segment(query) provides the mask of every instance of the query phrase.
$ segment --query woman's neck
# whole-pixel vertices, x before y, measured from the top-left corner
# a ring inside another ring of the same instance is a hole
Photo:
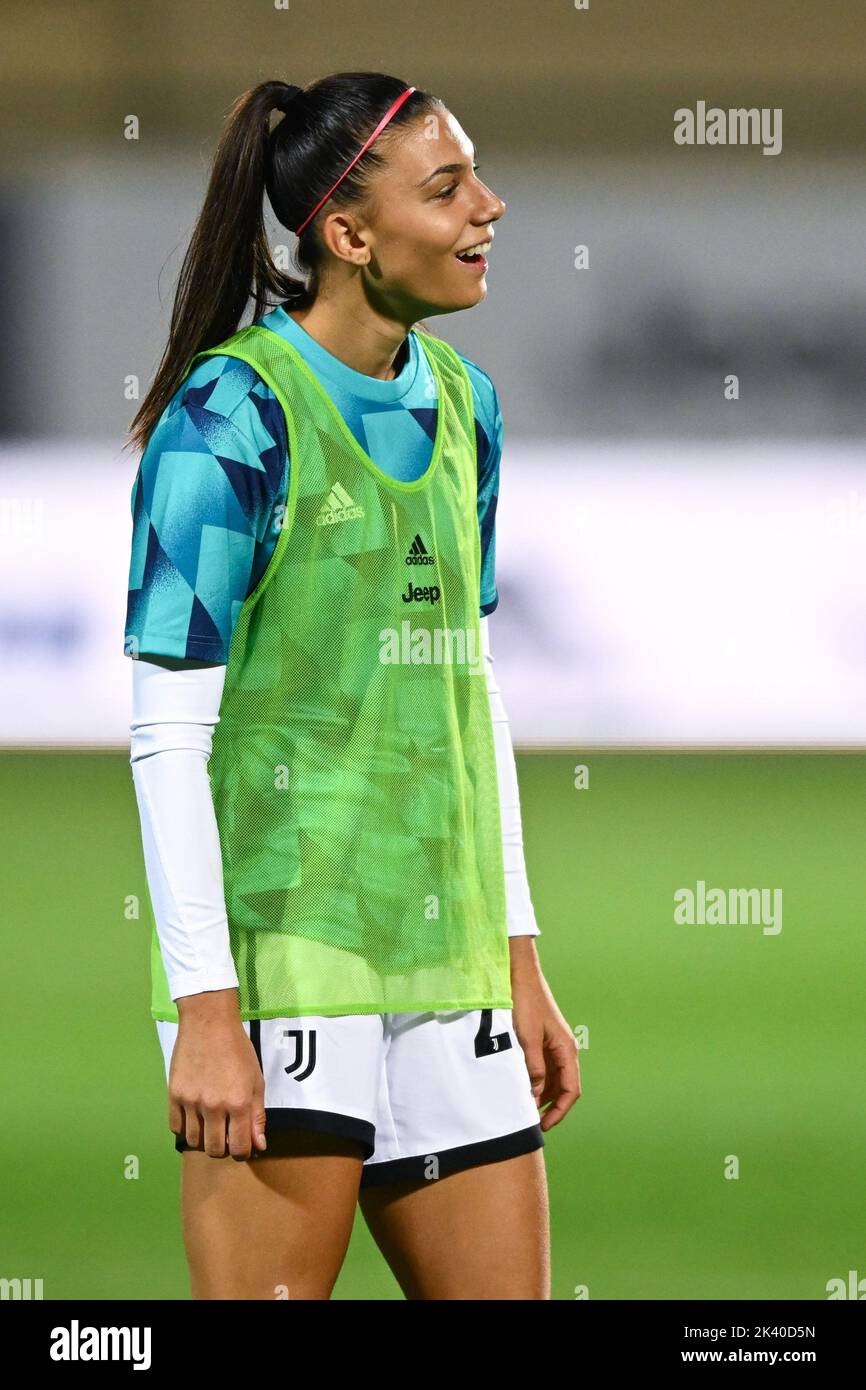
[[[368,305],[363,312],[347,312],[345,308],[319,296],[311,307],[288,310],[290,316],[328,352],[358,373],[382,380],[393,380],[405,364],[408,347],[406,326],[370,312]]]

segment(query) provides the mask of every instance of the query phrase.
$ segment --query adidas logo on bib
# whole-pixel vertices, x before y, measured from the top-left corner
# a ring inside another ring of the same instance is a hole
[[[416,534],[408,553],[405,558],[406,565],[431,565],[435,563],[434,556],[428,553],[419,534]]]
[[[332,487],[316,518],[316,524],[320,526],[331,525],[352,519],[361,518],[365,515],[363,507],[355,504],[353,500],[339,482],[335,482]]]

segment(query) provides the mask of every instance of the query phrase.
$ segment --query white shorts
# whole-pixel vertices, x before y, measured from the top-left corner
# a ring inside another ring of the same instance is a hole
[[[255,1048],[265,1082],[266,1136],[288,1129],[311,1130],[355,1139],[363,1148],[362,1187],[407,1178],[430,1178],[529,1152],[545,1145],[522,1049],[513,1028],[511,1009],[303,1017],[247,1021],[243,1024]],[[168,1079],[172,1051],[179,1025],[169,1021],[156,1021]],[[175,1138],[178,1153],[188,1147],[184,1138]],[[266,1158],[270,1149],[251,1156]]]

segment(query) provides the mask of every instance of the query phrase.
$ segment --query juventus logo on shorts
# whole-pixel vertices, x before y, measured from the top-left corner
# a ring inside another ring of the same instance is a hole
[[[306,1079],[314,1070],[316,1063],[316,1029],[309,1030],[295,1029],[289,1029],[283,1030],[283,1037],[293,1039],[295,1043],[295,1053],[294,1060],[283,1069],[289,1076],[298,1071],[304,1060],[304,1043],[305,1031],[308,1038],[308,1057],[306,1067],[292,1078],[298,1083]]]

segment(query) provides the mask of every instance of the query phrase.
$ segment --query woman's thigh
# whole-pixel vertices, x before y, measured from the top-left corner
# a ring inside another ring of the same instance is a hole
[[[280,1136],[280,1153],[243,1161],[211,1157],[202,1151],[186,1150],[182,1156],[181,1202],[184,1238],[193,1299],[328,1299],[342,1265],[351,1234],[364,1153],[356,1141],[301,1131]]]
[[[411,1179],[361,1189],[360,1204],[367,1225],[408,1299],[465,1300],[546,1300],[550,1298],[550,1249],[547,1180],[542,1149],[511,1158],[466,1169],[437,1179]]]

